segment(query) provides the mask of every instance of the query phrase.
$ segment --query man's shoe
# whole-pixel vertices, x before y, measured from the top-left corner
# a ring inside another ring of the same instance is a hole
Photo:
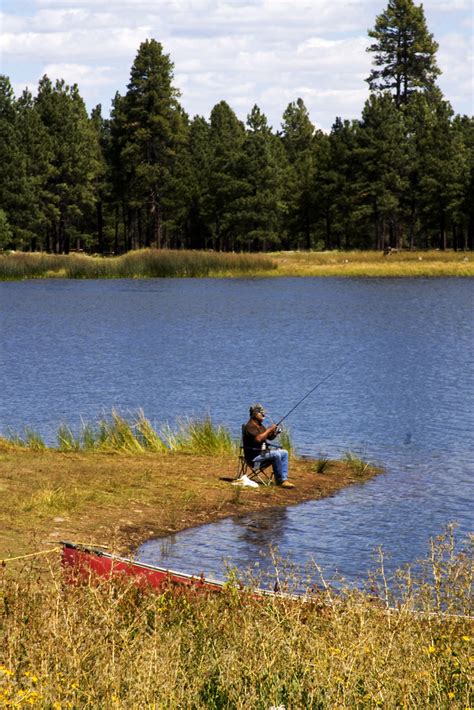
[[[283,488],[290,489],[295,488],[294,484],[293,484],[287,480],[285,480],[278,485]]]

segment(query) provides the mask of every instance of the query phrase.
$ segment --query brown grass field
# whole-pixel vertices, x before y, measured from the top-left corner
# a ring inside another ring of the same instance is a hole
[[[337,592],[323,580],[302,602],[279,595],[259,600],[240,590],[233,580],[245,571],[231,571],[225,591],[218,595],[175,589],[152,594],[126,581],[103,580],[80,586],[66,585],[59,563],[58,541],[64,538],[83,543],[106,544],[116,552],[129,552],[144,540],[234,514],[331,495],[347,485],[357,485],[378,472],[373,469],[332,462],[321,475],[310,461],[291,460],[290,477],[297,487],[288,491],[273,487],[241,490],[225,480],[236,475],[236,456],[223,455],[64,452],[21,448],[3,440],[0,446],[0,554],[4,561],[0,569],[0,708],[174,709],[278,710],[394,708],[465,710],[472,707],[473,618],[472,597],[472,545],[458,550],[451,529],[435,541],[418,569],[402,571],[390,582],[384,574],[383,556],[362,590],[342,586]],[[305,583],[300,572],[276,556],[274,561],[284,588],[291,592]],[[255,573],[246,583],[258,585],[263,581]]]
[[[150,537],[157,537],[226,516],[274,506],[292,505],[305,500],[331,495],[345,486],[365,480],[377,472],[370,468],[361,475],[353,471],[347,464],[333,462],[325,474],[313,473],[310,461],[292,459],[290,477],[297,487],[292,490],[284,490],[274,486],[255,489],[235,487],[223,478],[235,478],[237,467],[236,455],[202,456],[178,453],[168,454],[66,453],[53,450],[35,451],[0,443],[0,558],[25,554],[61,539],[111,545],[116,551],[131,552],[137,545]]]

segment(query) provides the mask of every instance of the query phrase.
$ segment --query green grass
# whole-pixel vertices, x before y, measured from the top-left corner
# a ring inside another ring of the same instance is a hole
[[[331,462],[329,458],[325,454],[321,454],[315,461],[312,466],[312,470],[316,473],[322,474],[327,472],[330,466]]]
[[[385,257],[382,252],[376,251],[277,252],[269,254],[278,266],[277,274],[281,276],[389,278],[410,277],[426,278],[437,277],[474,277],[474,255],[470,252],[439,251],[435,250],[425,251],[414,251],[402,250]]]
[[[350,467],[354,474],[359,476],[363,476],[370,466],[370,464],[358,455],[352,451],[348,451],[343,457],[343,461]]]
[[[130,252],[120,257],[93,257],[82,254],[56,255],[41,253],[23,253],[19,252],[0,254],[0,280],[11,280],[43,278],[97,279],[116,278],[198,277],[248,275],[271,272],[277,267],[270,258],[257,254],[240,254],[197,251],[182,251],[147,249]]]
[[[214,424],[209,415],[202,418],[192,417],[179,420],[174,427],[167,423],[155,429],[141,409],[131,422],[113,410],[110,418],[102,418],[97,423],[83,422],[76,433],[68,423],[62,423],[58,428],[56,437],[57,443],[56,447],[47,447],[40,435],[26,426],[22,434],[8,429],[2,440],[13,445],[33,450],[42,450],[48,448],[55,448],[63,452],[111,452],[132,454],[176,452],[203,455],[237,454],[240,443],[238,437],[233,437],[226,427]],[[293,445],[289,431],[284,428],[279,438],[280,445],[288,451],[291,457],[293,451]]]
[[[60,278],[83,279],[191,277],[273,276],[352,277],[474,277],[474,255],[470,252],[436,251],[399,251],[385,257],[381,251],[278,252],[266,254],[240,254],[203,251],[142,249],[130,252],[118,257],[89,256],[84,254],[54,255],[43,253],[0,253],[0,280],[12,280],[42,278]]]
[[[22,434],[8,429],[2,440],[8,444],[32,450],[44,450],[48,448],[56,448],[62,452],[110,452],[131,454],[179,452],[200,455],[236,454],[238,450],[238,440],[234,438],[226,427],[214,424],[208,416],[201,418],[189,418],[178,421],[175,427],[166,424],[155,429],[141,409],[131,422],[121,416],[117,411],[113,410],[110,418],[102,418],[95,424],[84,422],[76,433],[69,424],[64,423],[59,426],[56,437],[57,447],[47,447],[40,435],[29,428],[25,428]],[[291,449],[291,442],[288,435],[285,440]]]

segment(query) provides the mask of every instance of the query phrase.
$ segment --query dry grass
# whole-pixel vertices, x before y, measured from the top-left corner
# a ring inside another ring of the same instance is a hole
[[[472,546],[456,547],[452,531],[433,543],[426,560],[414,570],[402,570],[390,584],[385,577],[382,558],[379,569],[367,579],[367,592],[346,589],[335,595],[320,576],[320,590],[303,603],[277,597],[258,601],[237,591],[233,580],[242,573],[231,570],[227,590],[218,596],[177,590],[152,595],[122,580],[74,587],[64,584],[56,547],[60,539],[107,545],[117,552],[128,551],[144,540],[228,515],[322,497],[377,473],[366,466],[362,474],[343,462],[330,462],[322,473],[313,472],[314,462],[292,459],[290,475],[297,487],[287,492],[278,488],[236,489],[227,482],[236,472],[236,455],[200,455],[183,453],[132,453],[34,450],[0,440],[0,557],[51,552],[6,563],[0,570],[0,598],[2,659],[0,667],[0,707],[77,708],[225,708],[238,710],[284,706],[287,710],[305,708],[469,708],[471,690],[470,679],[472,621],[463,616],[472,615]],[[306,576],[319,577],[317,566],[302,573],[276,559],[280,583],[287,591],[304,588]],[[268,581],[248,576],[247,583],[259,585]],[[387,609],[396,605],[399,611],[390,614]]]
[[[350,277],[470,277],[474,276],[474,257],[471,252],[435,251],[406,251],[394,252],[389,257],[375,251],[364,251],[342,252],[333,251],[329,252],[285,252],[273,253],[269,255],[277,263],[277,276]]]
[[[472,703],[472,622],[467,618],[439,615],[436,598],[450,599],[458,612],[473,613],[469,587],[472,583],[472,549],[456,555],[447,536],[438,541],[416,577],[414,571],[401,571],[398,580],[398,612],[391,613],[371,595],[347,589],[335,597],[329,590],[312,594],[305,603],[282,598],[253,599],[232,585],[218,595],[176,590],[152,595],[126,582],[118,581],[68,588],[55,564],[39,578],[29,566],[14,578],[2,575],[3,665],[0,669],[0,703],[3,707],[80,708],[206,708],[236,710],[280,708],[291,709],[440,708],[465,710]],[[382,571],[377,582],[387,592]],[[413,613],[415,608],[424,609],[426,614]]]
[[[57,255],[42,253],[27,253],[17,252],[0,254],[0,280],[11,280],[41,278],[69,278],[73,279],[185,277],[240,276],[271,271],[276,268],[274,262],[262,254],[238,254],[201,251],[145,249],[131,252],[117,257],[96,257],[83,254]]]
[[[136,251],[117,257],[95,257],[82,254],[52,255],[41,253],[10,253],[0,254],[0,280],[12,280],[38,278],[133,278],[188,277],[296,276],[341,277],[474,277],[474,258],[471,252],[435,251],[399,251],[385,257],[380,251],[278,252],[267,254],[241,254],[178,250],[156,250],[148,249]]]
[[[229,515],[273,506],[286,505],[331,494],[360,479],[345,463],[333,463],[325,475],[312,473],[310,461],[291,460],[290,477],[297,487],[289,492],[276,487],[240,490],[228,482],[237,473],[237,455],[228,453],[193,454],[182,451],[170,453],[141,452],[133,454],[129,452],[31,450],[0,439],[0,559],[25,554],[62,539],[99,544],[110,544],[117,551],[129,551],[146,539],[163,535],[185,528]],[[369,478],[377,473],[371,468],[363,476]]]

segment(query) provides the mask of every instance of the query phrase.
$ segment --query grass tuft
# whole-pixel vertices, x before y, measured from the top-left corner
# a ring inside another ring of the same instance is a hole
[[[312,466],[312,470],[316,473],[322,474],[328,471],[331,464],[329,457],[322,453],[315,461]]]
[[[81,501],[81,497],[76,490],[67,490],[61,487],[45,487],[35,492],[21,507],[24,512],[30,512],[34,511],[38,513],[48,514],[69,513],[77,508]]]
[[[11,444],[18,447],[25,448],[36,451],[42,451],[47,448],[43,438],[39,433],[29,427],[24,427],[23,432],[17,432],[11,429],[7,430],[7,441]]]
[[[202,454],[217,454],[236,453],[238,448],[238,444],[231,436],[228,430],[222,426],[215,426],[208,416],[203,419],[189,418],[180,421],[178,430],[173,432],[168,428],[167,440],[171,450],[187,453]]]
[[[359,476],[363,476],[369,468],[370,464],[363,459],[352,451],[348,451],[343,458],[344,462],[350,467],[354,474]]]

